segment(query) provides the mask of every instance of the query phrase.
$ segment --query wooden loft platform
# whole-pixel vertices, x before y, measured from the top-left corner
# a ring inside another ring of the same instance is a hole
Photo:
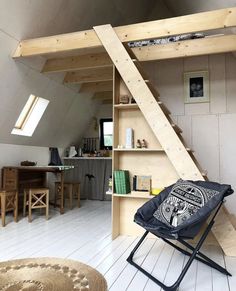
[[[236,26],[236,8],[223,9],[178,17],[166,19],[123,26],[113,28],[121,41],[122,42],[129,42],[150,39],[168,37],[174,35],[199,32],[233,27]],[[52,58],[56,56],[61,56],[66,54],[75,55],[87,54],[93,52],[104,52],[101,42],[93,30],[84,31],[71,33],[54,36],[25,40],[21,41],[13,57],[15,58],[24,57],[28,57],[44,55],[48,58]]]
[[[110,58],[96,34],[94,30],[89,30],[85,31],[77,32],[59,35],[26,40],[20,42],[12,58],[19,59],[41,57],[46,61],[42,69],[42,73],[54,73],[65,72],[64,83],[83,84],[79,92],[87,92],[91,93],[112,91],[112,62]],[[227,9],[223,9],[184,16],[117,27],[114,29],[122,43],[138,41],[141,40],[163,38],[187,33],[206,32],[213,30],[230,28],[236,26],[236,7]],[[140,62],[196,56],[201,55],[223,53],[236,51],[236,34],[223,35],[207,37],[200,39],[188,40],[159,45],[140,47],[135,47],[131,49],[133,56]]]

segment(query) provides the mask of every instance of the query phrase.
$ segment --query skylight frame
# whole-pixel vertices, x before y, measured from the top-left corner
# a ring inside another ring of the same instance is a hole
[[[32,94],[31,94],[28,99],[18,118],[12,131],[11,134],[25,136],[32,136],[42,117],[50,101],[41,97],[38,97]]]

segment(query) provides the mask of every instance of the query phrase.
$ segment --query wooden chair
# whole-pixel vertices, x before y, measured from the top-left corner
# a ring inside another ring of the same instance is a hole
[[[25,189],[24,192],[24,199],[23,212],[23,216],[27,215],[26,214],[26,206],[28,206],[28,221],[31,222],[32,222],[32,209],[40,209],[45,208],[46,210],[46,220],[48,220],[49,216],[49,189],[47,188],[32,188],[28,189]]]
[[[17,222],[18,222],[18,192],[15,190],[7,190],[3,189],[1,190],[0,190],[1,208],[1,212],[2,226],[5,227],[5,220],[6,212],[11,211],[15,212],[14,213],[14,221]]]
[[[78,182],[64,182],[64,196],[65,198],[67,194],[69,197],[69,205],[71,210],[73,207],[73,198],[76,197],[77,201],[77,205],[79,209],[80,207],[80,183]],[[60,199],[61,185],[61,183],[59,182],[55,182],[55,192],[54,205],[56,205],[57,200]]]

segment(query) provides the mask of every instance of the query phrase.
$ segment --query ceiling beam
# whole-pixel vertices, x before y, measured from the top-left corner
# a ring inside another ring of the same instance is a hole
[[[190,40],[175,42],[163,45],[150,46],[146,47],[134,48],[133,51],[136,57],[140,61],[151,61],[158,60],[171,59],[185,57],[190,57],[203,55],[207,55],[221,53],[231,52],[236,51],[236,35],[223,35],[225,36],[209,37],[198,39]]]
[[[61,72],[77,70],[89,68],[101,67],[110,66],[112,65],[112,60],[111,62],[110,58],[107,53],[100,53],[98,54],[89,54],[77,56],[60,58],[48,59],[45,64],[42,70],[42,73],[48,73]]]
[[[93,95],[92,99],[97,100],[112,100],[113,96],[113,92],[106,91],[108,92],[98,92]]]
[[[111,81],[105,81],[103,82],[94,82],[86,83],[82,84],[80,89],[79,92],[80,93],[89,93],[106,92],[112,92],[113,88],[113,82]]]
[[[113,69],[110,65],[110,67],[106,67],[89,69],[80,70],[75,72],[69,72],[65,75],[64,82],[65,83],[69,83],[78,84],[92,82],[111,81],[113,80]]]
[[[149,61],[169,59],[175,58],[188,57],[211,54],[221,53],[232,52],[236,51],[236,35],[225,35],[223,36],[208,37],[200,39],[189,40],[160,45],[147,46],[134,48],[131,49],[136,57],[140,61]],[[48,59],[43,70],[44,73],[50,73],[80,70],[85,69],[93,69],[95,68],[112,66],[112,63],[107,53],[100,53],[98,54],[84,55],[72,57],[53,59]]]
[[[160,20],[153,21],[117,27],[116,26],[115,31],[122,42],[136,41],[139,40],[165,37],[173,35],[218,29],[236,26],[236,7],[233,8],[229,8],[183,16]],[[94,30],[88,30],[86,31],[77,32],[53,36],[45,37],[21,41],[13,57],[15,58],[48,54],[53,54],[61,52],[71,52],[76,53],[77,50],[91,48],[97,48],[102,46],[101,42],[98,38]]]

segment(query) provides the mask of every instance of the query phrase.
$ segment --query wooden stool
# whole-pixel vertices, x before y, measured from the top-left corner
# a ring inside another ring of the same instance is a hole
[[[77,204],[79,209],[80,205],[80,183],[78,182],[64,182],[64,198],[67,193],[69,197],[69,204],[71,210],[73,207],[73,199],[74,195],[77,199]],[[55,182],[55,192],[54,205],[56,205],[56,201],[60,198],[61,187],[61,183],[59,182]]]
[[[46,210],[46,220],[48,220],[49,214],[49,189],[47,188],[32,188],[28,189],[25,189],[24,192],[24,199],[23,212],[23,216],[27,215],[26,214],[26,207],[28,204],[28,221],[31,222],[32,222],[32,209],[38,209],[45,208]]]
[[[18,220],[18,192],[15,190],[1,190],[0,188],[1,209],[1,212],[2,226],[5,227],[5,220],[6,212],[14,210],[14,221],[17,222]]]

